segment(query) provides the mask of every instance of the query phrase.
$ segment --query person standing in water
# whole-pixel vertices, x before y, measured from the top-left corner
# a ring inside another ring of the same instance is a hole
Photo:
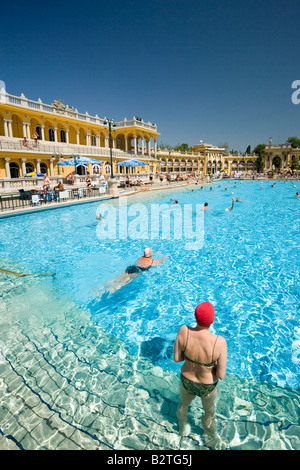
[[[225,339],[221,336],[211,333],[209,329],[215,318],[215,311],[213,305],[208,302],[202,302],[195,308],[195,318],[198,325],[194,328],[184,325],[180,328],[175,342],[174,353],[174,362],[180,362],[184,361],[181,371],[180,378],[180,401],[177,412],[180,434],[187,435],[191,432],[188,424],[187,411],[189,406],[196,396],[201,398],[204,410],[204,414],[201,419],[204,430],[209,436],[215,434],[215,413],[214,402],[217,395],[218,385],[218,379],[223,380],[226,374],[227,354],[227,344]]]

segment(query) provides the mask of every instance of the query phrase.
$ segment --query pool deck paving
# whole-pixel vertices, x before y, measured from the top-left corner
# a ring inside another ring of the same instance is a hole
[[[64,202],[54,202],[33,206],[34,205],[29,205],[12,209],[3,210],[0,214],[0,220],[9,217],[42,211],[51,210],[68,207],[79,204],[84,204],[99,201],[109,200],[117,197],[111,195],[108,190],[107,194],[99,196],[87,197],[82,198],[65,200]],[[147,192],[153,191],[172,190],[190,186],[193,187],[197,184],[200,185],[200,183],[193,182],[194,183],[178,182],[180,183],[162,184],[155,183],[152,185],[147,185],[146,188],[142,187],[131,189],[120,189],[117,198],[126,197]]]

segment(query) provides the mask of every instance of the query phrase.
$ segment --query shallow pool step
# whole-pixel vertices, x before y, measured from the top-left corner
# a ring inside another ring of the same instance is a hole
[[[68,300],[50,284],[33,281],[27,278],[26,282],[18,280],[8,283],[0,307],[0,348],[4,351],[0,359],[0,450],[8,448],[29,449],[168,449],[206,449],[201,426],[202,407],[198,398],[191,406],[189,414],[192,426],[192,434],[184,438],[178,434],[176,411],[179,398],[177,376],[154,366],[148,359],[132,356],[123,342],[108,334],[90,320],[90,315]],[[218,424],[222,442],[226,448],[249,449],[255,448],[280,449],[300,448],[297,416],[299,412],[299,398],[296,392],[288,391],[253,381],[247,381],[228,375],[221,385],[217,409]]]
[[[51,313],[47,314],[48,325],[43,314],[37,319],[35,309],[31,309],[31,317],[21,323],[17,322],[6,331],[5,344],[5,360],[0,364],[1,384],[1,418],[3,436],[20,448],[28,449],[49,448],[74,448],[131,449],[180,448],[181,438],[178,433],[175,415],[178,396],[178,381],[174,375],[164,373],[159,367],[155,367],[147,360],[130,355],[123,342],[107,334],[100,328],[89,321],[87,312],[83,312],[74,305],[64,305],[61,318],[57,321],[50,321]],[[191,448],[203,448],[200,438],[187,437],[185,445]],[[19,295],[19,300],[6,306],[17,319],[22,301]]]

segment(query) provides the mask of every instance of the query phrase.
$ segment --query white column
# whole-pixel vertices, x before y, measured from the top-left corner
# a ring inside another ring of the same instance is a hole
[[[27,138],[27,123],[23,122],[22,125],[23,123],[23,137]]]
[[[150,157],[150,152],[151,154],[150,149],[150,138],[147,142],[147,152]]]
[[[87,133],[86,136],[86,144],[87,146],[91,146],[91,135]]]
[[[41,140],[43,140],[44,142],[45,138],[45,126],[43,125],[41,125]]]
[[[21,160],[22,164],[22,175],[24,176],[26,173],[26,166],[25,164],[27,159],[26,158],[22,158]]]
[[[5,164],[6,176],[7,178],[11,178],[10,169],[9,163],[10,159],[8,156],[6,159],[5,157]]]
[[[96,136],[96,146],[99,147],[100,147],[100,136],[98,133]]]
[[[142,137],[142,155],[144,155],[144,137]]]
[[[66,134],[66,143],[69,144],[69,129],[67,129],[65,130]]]
[[[8,121],[8,129],[9,137],[13,137],[12,124],[12,120],[8,120],[7,123]]]
[[[53,163],[55,159],[53,158],[51,158],[50,161],[50,176],[54,176],[54,172]]]
[[[134,153],[137,154],[137,138],[138,137],[134,136]]]
[[[57,142],[58,141],[57,136],[57,127],[52,128],[54,129],[54,141]]]
[[[36,161],[37,171],[39,174],[41,172],[40,167],[40,165],[41,159],[37,159]]]
[[[80,132],[78,131],[76,131],[76,133],[77,145],[80,145],[80,141],[79,136]]]
[[[157,155],[157,142],[155,138],[154,145],[154,154],[156,158]]]
[[[112,140],[112,145],[113,143],[112,148],[115,149],[116,147],[116,137],[113,137]]]
[[[8,120],[4,119],[3,122],[4,120],[4,125],[5,137],[9,137],[8,124]]]
[[[30,140],[31,139],[30,130],[30,123],[27,123],[27,139]]]
[[[109,148],[109,136],[105,136],[105,148]]]
[[[128,152],[128,138],[125,134],[125,152]]]

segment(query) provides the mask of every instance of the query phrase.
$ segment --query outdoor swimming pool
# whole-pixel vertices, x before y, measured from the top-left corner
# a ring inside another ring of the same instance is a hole
[[[19,304],[16,316],[8,322],[7,317],[0,320],[1,346],[8,357],[13,339],[9,334],[9,325],[19,325],[24,335],[25,324],[29,332],[41,322],[44,328],[55,328],[61,333],[67,328],[61,318],[64,308],[69,311],[64,321],[75,321],[79,310],[85,312],[91,329],[98,327],[108,336],[108,351],[114,351],[114,344],[124,344],[127,351],[140,365],[146,363],[175,379],[182,365],[173,363],[173,346],[179,327],[183,324],[194,325],[194,309],[198,303],[208,300],[216,307],[216,320],[211,330],[225,337],[228,344],[228,375],[246,383],[262,384],[291,395],[294,404],[300,384],[299,371],[300,353],[299,299],[299,260],[300,200],[296,197],[292,182],[277,182],[273,189],[270,182],[265,182],[263,191],[258,181],[230,181],[214,182],[213,188],[196,186],[131,196],[127,198],[128,209],[137,203],[147,209],[152,204],[168,204],[164,211],[171,211],[171,199],[179,199],[179,212],[186,205],[192,206],[196,218],[196,204],[208,203],[210,209],[204,215],[204,245],[198,250],[186,250],[186,239],[151,237],[150,229],[144,238],[102,239],[97,231],[98,224],[104,224],[109,215],[100,223],[94,218],[103,204],[97,202],[0,220],[0,239],[1,267],[21,272],[45,272],[56,273],[55,277],[19,278],[17,288],[14,280],[2,274],[2,297]],[[164,263],[142,274],[127,286],[110,295],[94,296],[95,289],[121,274],[127,266],[135,262],[146,246],[170,255]],[[225,212],[233,196],[240,198],[243,202],[236,203],[233,211]],[[117,211],[119,206],[118,199],[105,202]],[[87,341],[85,347],[85,358],[95,343]],[[30,286],[31,298],[25,296],[22,284]],[[299,442],[293,438],[288,445],[296,449]],[[118,365],[116,374],[122,379],[122,366]],[[43,302],[32,297],[33,290],[38,297],[40,291]],[[64,331],[63,346],[70,339]],[[286,421],[289,411],[284,410]],[[51,299],[45,293],[51,291]]]

